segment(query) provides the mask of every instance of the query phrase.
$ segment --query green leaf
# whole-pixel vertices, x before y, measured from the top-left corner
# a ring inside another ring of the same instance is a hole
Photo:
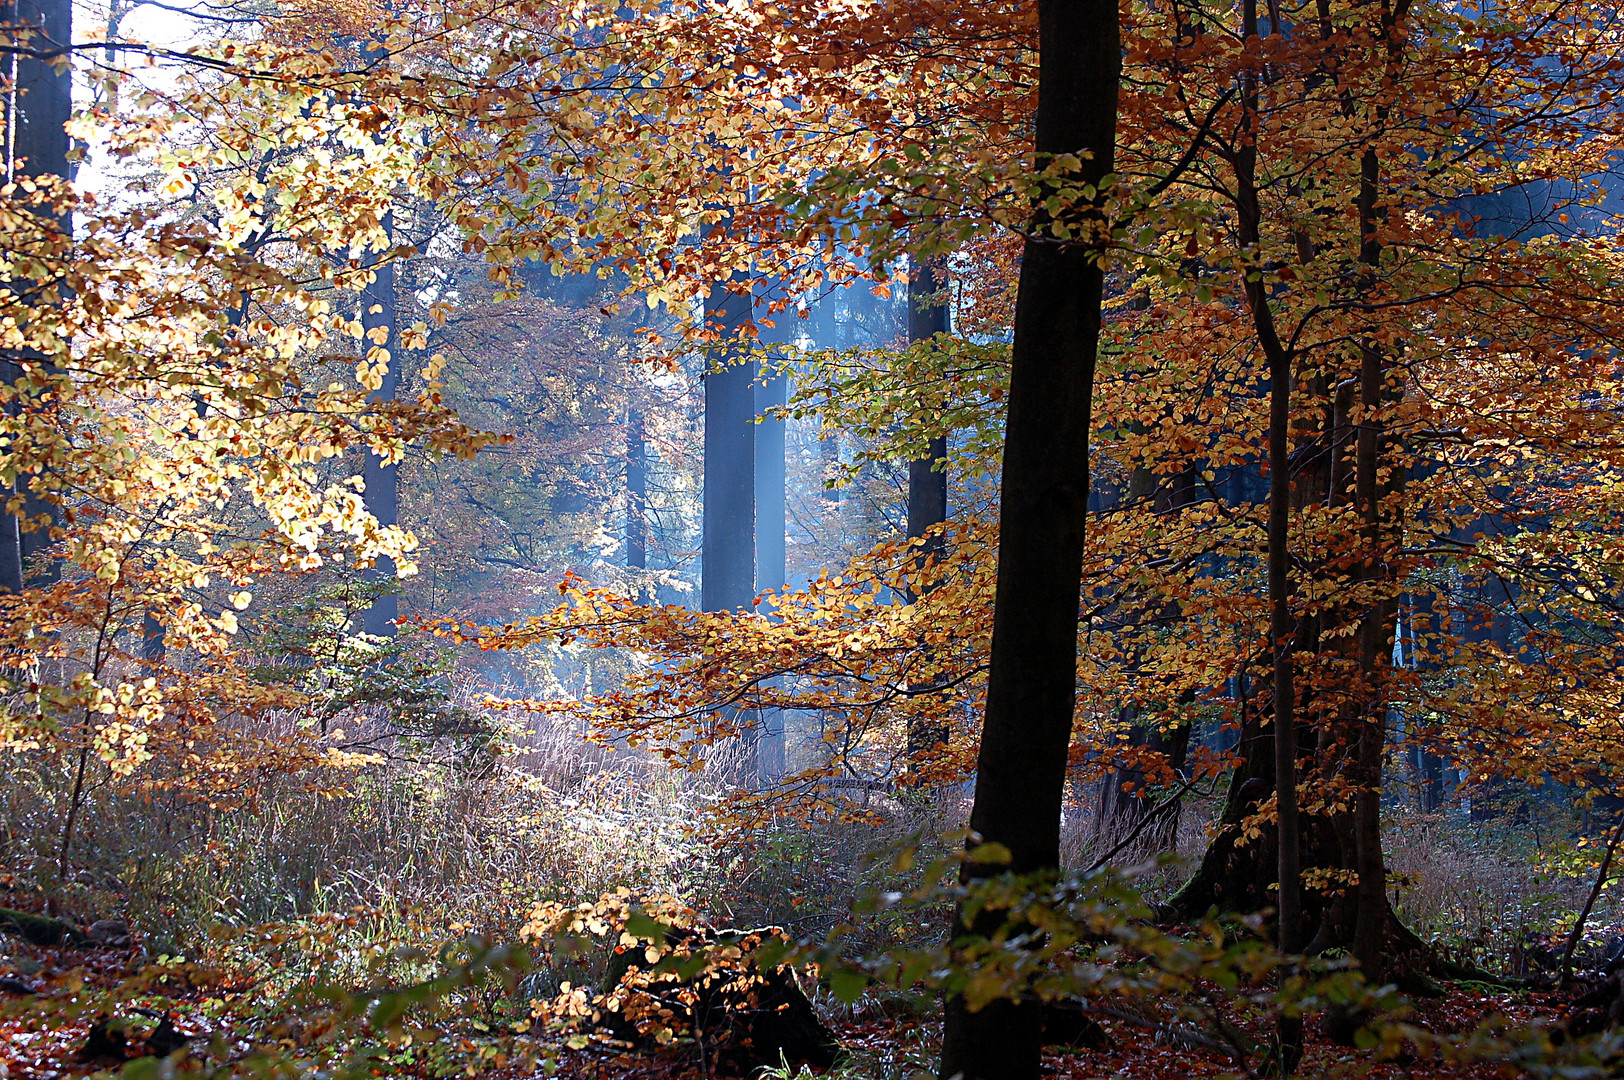
[[[1006,846],[996,842],[985,842],[969,850],[968,857],[972,863],[983,865],[1006,864],[1012,862],[1012,853]]]
[[[866,975],[859,972],[843,969],[838,969],[829,973],[827,979],[831,993],[841,1002],[847,1004],[853,1003],[861,996],[869,981]]]
[[[628,917],[626,923],[626,932],[651,941],[663,941],[672,928],[662,923],[640,910],[635,910]]]

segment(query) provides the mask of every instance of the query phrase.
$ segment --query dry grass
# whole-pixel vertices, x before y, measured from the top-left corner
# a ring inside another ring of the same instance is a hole
[[[940,853],[968,814],[968,792],[959,788],[874,797],[879,824],[785,821],[718,844],[701,828],[726,793],[724,760],[708,773],[674,773],[644,754],[596,748],[566,730],[544,729],[517,737],[506,754],[434,754],[432,748],[395,746],[395,757],[357,773],[345,797],[318,795],[299,777],[273,778],[245,806],[215,810],[175,796],[137,797],[101,781],[89,788],[71,880],[55,882],[55,856],[70,774],[64,764],[35,751],[0,757],[0,866],[19,886],[50,893],[64,912],[85,921],[118,914],[163,946],[183,947],[217,924],[244,926],[364,907],[399,922],[400,936],[443,935],[449,927],[505,934],[536,899],[587,900],[620,887],[676,895],[722,922],[740,926],[782,925],[798,936],[817,937],[850,919],[855,896],[908,883],[890,864],[889,853],[913,842],[925,857]],[[1588,884],[1577,861],[1553,862],[1551,852],[1571,843],[1560,828],[1470,824],[1461,817],[1399,815],[1389,820],[1389,856],[1398,910],[1413,927],[1454,956],[1495,970],[1515,966],[1526,944],[1567,928]],[[1170,862],[1146,880],[1153,897],[1173,891],[1200,857],[1213,802],[1185,805]],[[1088,866],[1123,838],[1097,826],[1095,804],[1084,792],[1069,808],[1061,839],[1067,865]],[[854,947],[885,947],[934,935],[945,922],[893,924],[882,913],[864,917],[852,939]],[[1599,942],[1616,920],[1616,903],[1605,895],[1591,934]],[[1140,862],[1149,853],[1130,847],[1113,862]]]
[[[1413,929],[1453,958],[1492,970],[1520,970],[1528,951],[1566,933],[1591,884],[1588,859],[1572,859],[1572,841],[1566,831],[1508,818],[1474,823],[1460,814],[1407,814],[1388,819],[1386,842],[1395,909]],[[1603,904],[1589,926],[1596,944],[1606,937],[1617,916],[1617,900]]]

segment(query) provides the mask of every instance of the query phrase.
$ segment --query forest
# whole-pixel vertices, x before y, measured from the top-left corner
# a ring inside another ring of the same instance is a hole
[[[1601,1079],[1624,1072],[1624,192],[1624,10],[1564,0],[0,0],[0,1080],[369,1080],[373,1077],[608,1080]]]

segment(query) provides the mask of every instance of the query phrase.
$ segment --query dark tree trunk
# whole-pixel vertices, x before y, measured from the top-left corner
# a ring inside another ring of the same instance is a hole
[[[931,439],[926,456],[909,461],[908,495],[907,512],[909,537],[916,539],[923,538],[931,528],[947,520],[947,478],[945,467],[947,452],[947,440],[944,435]],[[923,544],[923,553],[928,557],[939,556],[943,548],[939,534]]]
[[[645,569],[647,565],[647,445],[644,413],[633,406],[628,412],[626,481],[627,491],[626,541],[627,546],[626,561],[628,568]]]
[[[1265,285],[1259,272],[1246,273],[1245,292],[1256,332],[1268,362],[1270,390],[1269,453],[1270,486],[1267,551],[1267,573],[1273,667],[1274,766],[1277,800],[1278,945],[1284,953],[1300,949],[1300,865],[1301,839],[1297,805],[1295,657],[1298,627],[1291,609],[1289,526],[1292,495],[1290,429],[1292,384],[1295,376],[1293,358],[1278,337]],[[1239,238],[1243,248],[1255,254],[1260,240],[1260,209],[1255,179],[1257,149],[1250,140],[1235,153]],[[1248,128],[1256,128],[1258,75],[1250,70],[1245,74],[1244,103]],[[1243,9],[1243,36],[1256,38],[1258,30],[1255,0],[1246,0]]]
[[[1059,862],[1059,829],[1074,706],[1082,551],[1089,493],[1088,446],[1092,391],[1101,319],[1103,225],[1099,211],[1079,205],[1064,216],[1071,240],[1056,241],[1040,213],[1024,248],[1017,299],[1000,507],[1001,536],[987,700],[970,826],[980,840],[1005,846],[1009,864],[966,864],[966,877],[1055,872]],[[1117,0],[1038,0],[1040,71],[1035,136],[1040,165],[1052,154],[1088,154],[1069,183],[1097,185],[1112,170],[1121,54]],[[947,1002],[940,1076],[977,1080],[1036,1080],[1040,1066],[1043,1015],[1037,1001],[996,1001],[974,1012],[957,996]],[[954,936],[987,932],[995,927],[966,925],[955,915]]]
[[[1384,941],[1387,922],[1386,879],[1380,824],[1380,793],[1386,724],[1384,645],[1390,656],[1394,606],[1385,596],[1365,612],[1359,629],[1358,654],[1361,696],[1356,738],[1356,780],[1358,784],[1354,817],[1357,903],[1352,951],[1368,978],[1381,980],[1385,961]],[[1387,572],[1378,475],[1382,435],[1378,413],[1385,403],[1386,372],[1381,352],[1372,344],[1361,349],[1360,394],[1361,413],[1355,456],[1355,490],[1363,522],[1361,578],[1370,583],[1384,580]],[[1374,279],[1381,254],[1376,236],[1379,162],[1373,149],[1362,155],[1359,215],[1362,236],[1361,259]]]
[[[1270,641],[1273,659],[1273,751],[1276,799],[1277,946],[1283,954],[1295,954],[1301,947],[1301,872],[1302,838],[1297,801],[1296,693],[1295,678],[1298,626],[1291,607],[1292,596],[1289,533],[1291,502],[1291,467],[1290,426],[1295,360],[1279,339],[1262,274],[1248,263],[1241,268],[1245,271],[1244,291],[1257,335],[1268,362],[1270,393],[1268,448],[1270,486],[1267,537],[1267,588],[1270,610]],[[1256,258],[1260,237],[1260,207],[1255,178],[1257,155],[1258,73],[1250,68],[1243,76],[1243,104],[1248,137],[1235,155],[1239,239],[1249,258]],[[1281,1013],[1277,1025],[1279,1074],[1287,1077],[1295,1071],[1302,1054],[1302,1019]],[[1258,34],[1256,1],[1246,0],[1243,6],[1243,37],[1254,40]]]
[[[43,58],[27,54],[67,48],[72,38],[72,6],[70,0],[14,0],[0,5],[0,17],[7,27],[15,27],[12,40],[25,51],[15,56],[15,116],[5,118],[12,135],[7,151],[7,182],[14,177],[69,176],[70,141],[64,129],[72,113],[71,71],[61,64],[62,56]],[[25,584],[54,582],[60,571],[54,559],[43,564],[35,561],[47,551],[51,542],[47,529],[24,529],[19,517],[0,510],[0,591],[20,592]],[[58,519],[55,505],[30,494],[26,477],[16,481],[24,496],[23,517]],[[21,374],[18,357],[0,359],[0,377],[13,384]],[[71,219],[57,218],[54,223],[63,230],[71,230]],[[20,359],[41,359],[36,352]]]
[[[1129,859],[1172,850],[1176,843],[1180,820],[1179,799],[1164,806],[1154,793],[1149,776],[1139,767],[1114,768],[1102,784],[1096,840],[1107,849],[1139,831],[1137,838],[1123,851],[1123,857]],[[1122,717],[1129,725],[1128,747],[1152,751],[1160,756],[1176,774],[1186,764],[1190,732],[1189,724],[1181,722],[1167,729],[1156,723],[1142,723],[1138,708],[1124,708]],[[1155,821],[1145,822],[1146,816],[1156,813]]]
[[[374,279],[362,293],[363,354],[367,354],[375,346],[388,353],[388,366],[380,387],[369,394],[369,402],[380,403],[394,401],[402,358],[397,335],[396,266],[387,252],[373,267]],[[398,465],[386,463],[376,452],[368,449],[364,466],[364,505],[381,526],[398,525]],[[394,637],[399,598],[392,593],[376,597],[362,616],[362,629],[366,634],[383,637]],[[396,568],[392,559],[380,556],[375,567],[363,575],[370,579],[393,580]],[[391,218],[385,218],[385,232],[390,232]],[[375,344],[374,334],[383,338],[382,344]]]
[[[910,539],[923,540],[918,553],[918,565],[922,571],[943,555],[944,543],[940,532],[930,532],[947,520],[948,481],[946,472],[947,438],[942,435],[931,439],[926,455],[909,462],[907,498],[907,528]],[[945,283],[938,279],[934,260],[921,259],[909,287],[908,339],[912,343],[928,342],[937,335],[951,332],[950,306],[939,295]],[[913,719],[909,723],[906,738],[906,752],[911,760],[948,741],[949,732],[945,726]]]
[[[909,463],[908,490],[908,535],[912,538],[924,537],[930,528],[946,521],[948,489],[945,467],[947,448],[945,435],[932,440],[926,455]],[[946,284],[937,277],[935,260],[921,259],[910,285],[908,336],[910,343],[930,342],[937,334],[949,334],[951,327],[950,308],[940,294]],[[925,546],[927,554],[940,554],[940,541]]]
[[[1096,825],[1096,841],[1107,850],[1141,829],[1136,840],[1122,854],[1129,858],[1172,849],[1176,840],[1181,813],[1178,801],[1158,811],[1158,803],[1147,788],[1147,774],[1138,767],[1113,768],[1102,782],[1099,812]],[[1190,732],[1189,725],[1183,721],[1168,729],[1154,723],[1144,723],[1137,704],[1124,705],[1118,716],[1129,728],[1127,747],[1157,752],[1176,773],[1186,762]],[[1134,467],[1123,495],[1131,506],[1147,499],[1157,514],[1173,512],[1196,501],[1195,470],[1187,467],[1164,485],[1148,467]],[[1124,601],[1124,607],[1144,608],[1143,597]],[[1144,818],[1156,810],[1158,820],[1145,825]],[[1145,425],[1135,422],[1132,429],[1142,434]],[[1111,492],[1110,505],[1115,506],[1115,492]]]

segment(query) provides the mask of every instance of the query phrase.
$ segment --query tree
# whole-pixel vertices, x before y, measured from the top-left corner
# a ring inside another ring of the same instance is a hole
[[[366,361],[382,373],[378,387],[369,394],[369,401],[386,402],[395,398],[403,355],[397,360],[392,353],[399,352],[395,264],[390,256],[374,261],[371,280],[361,294],[361,320]],[[398,526],[398,465],[369,447],[362,476],[365,509],[382,526]],[[368,634],[381,637],[394,636],[399,597],[391,591],[375,597],[362,616],[362,630]],[[394,578],[396,569],[393,560],[383,555],[369,577]],[[392,234],[391,217],[385,217],[384,233]]]
[[[781,413],[787,403],[789,378],[785,346],[792,346],[791,333],[793,314],[786,311],[761,321],[775,324],[763,327],[758,337],[765,349],[757,369],[763,373],[755,389],[756,429],[754,444],[755,566],[756,592],[780,592],[787,587],[786,516],[787,479],[786,422]],[[760,781],[774,783],[786,770],[785,714],[777,710],[762,710],[758,715],[757,753]]]
[[[752,323],[751,297],[748,285],[731,282],[715,284],[706,308],[708,335],[715,348],[706,355],[704,455],[704,525],[701,543],[703,611],[747,610],[755,596],[755,401],[756,362],[746,339],[741,349],[741,336]]]
[[[1001,494],[998,570],[987,699],[970,824],[975,845],[1001,845],[1008,859],[974,859],[965,866],[969,880],[1000,873],[1031,874],[1058,870],[1060,821],[1075,702],[1078,608],[1088,496],[1088,454],[1094,372],[1100,333],[1105,251],[1111,235],[1100,205],[1114,168],[1121,48],[1116,0],[1041,0],[1039,7],[1039,75],[1035,138],[1039,206],[1025,241],[1017,294]],[[1038,1076],[1042,1013],[1035,1001],[997,1001],[973,1013],[958,996],[948,999],[940,1076],[974,1080]],[[997,926],[966,924],[956,918],[955,934],[991,934]]]
[[[932,436],[924,455],[909,460],[907,483],[907,533],[910,539],[919,540],[921,561],[928,573],[928,563],[940,560],[945,545],[940,531],[948,518],[947,434]],[[935,345],[937,335],[951,332],[951,308],[942,292],[948,285],[937,273],[938,259],[919,259],[908,287],[908,337],[910,344]],[[923,755],[948,740],[947,729],[916,724],[907,737],[910,756]]]
[[[69,176],[70,141],[66,128],[72,114],[72,91],[67,49],[72,41],[72,8],[70,0],[13,0],[0,9],[15,60],[7,101],[6,183],[21,177],[39,178],[54,177],[64,184]],[[51,547],[50,525],[55,523],[54,507],[32,490],[26,474],[16,477],[17,495],[0,516],[0,590],[21,594],[31,561]],[[46,354],[24,349],[20,356],[0,359],[0,379],[15,387],[23,375],[23,364],[44,359]],[[53,202],[36,207],[43,227],[57,229],[71,237],[71,217]],[[25,403],[26,399],[13,401],[13,408],[49,407],[44,403]],[[55,571],[47,569],[44,576],[48,580]]]

